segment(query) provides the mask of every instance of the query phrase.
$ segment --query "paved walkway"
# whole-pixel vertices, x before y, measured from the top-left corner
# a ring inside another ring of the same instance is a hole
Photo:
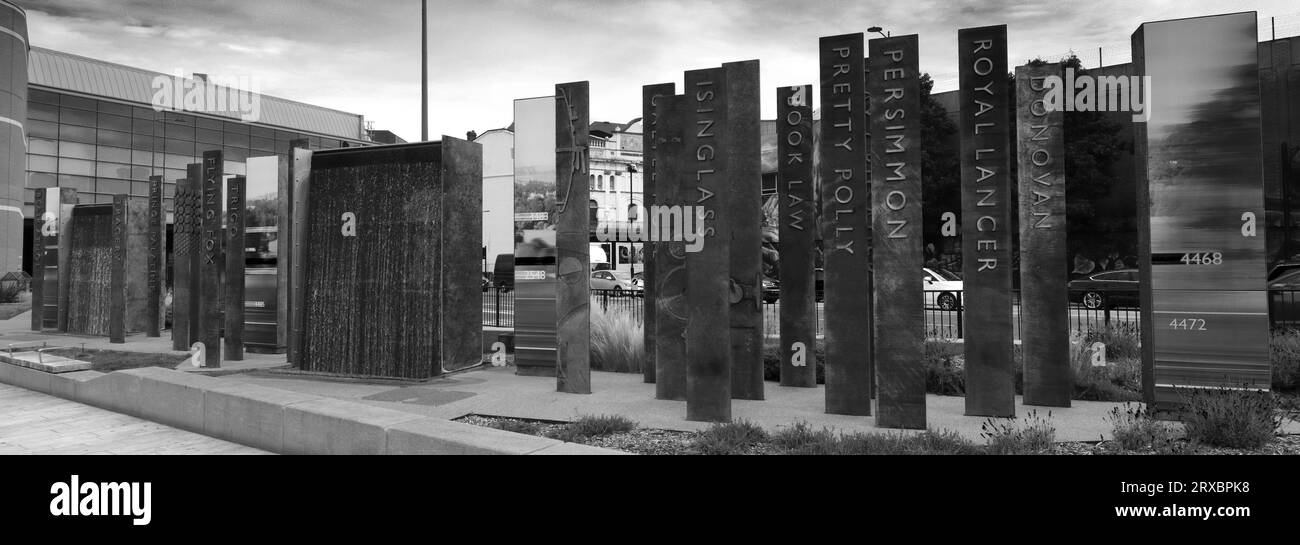
[[[5,384],[0,384],[0,454],[269,454],[260,450],[194,433]]]

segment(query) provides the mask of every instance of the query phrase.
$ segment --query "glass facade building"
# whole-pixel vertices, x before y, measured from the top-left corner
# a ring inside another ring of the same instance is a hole
[[[25,238],[24,269],[30,271],[32,202],[37,188],[60,187],[77,189],[80,203],[111,203],[114,194],[127,194],[135,198],[147,199],[149,176],[160,175],[164,181],[164,206],[170,223],[176,180],[185,178],[187,164],[200,162],[204,151],[223,150],[226,175],[245,175],[246,158],[287,154],[292,140],[305,139],[312,150],[368,145],[363,117],[259,94],[262,113],[258,122],[244,122],[235,114],[156,110],[150,100],[155,90],[149,84],[161,74],[32,47],[27,103],[26,189],[24,195]],[[248,187],[249,201],[275,196],[276,187]]]

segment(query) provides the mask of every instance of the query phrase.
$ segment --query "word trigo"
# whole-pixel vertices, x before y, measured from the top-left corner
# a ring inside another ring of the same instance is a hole
[[[132,523],[137,526],[148,525],[151,521],[151,483],[121,482],[113,483],[79,482],[79,475],[71,475],[70,483],[56,482],[51,485],[50,492],[54,496],[50,503],[50,513],[54,516],[130,516],[135,517]]]
[[[649,207],[645,224],[638,222],[615,223],[609,222],[599,222],[596,231],[596,238],[602,242],[654,242],[677,241],[684,242],[686,252],[699,252],[704,244],[704,222],[707,216],[706,208],[702,206],[678,205],[668,206],[654,205]]]

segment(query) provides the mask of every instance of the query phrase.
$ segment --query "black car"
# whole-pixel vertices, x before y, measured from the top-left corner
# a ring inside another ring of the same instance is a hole
[[[780,294],[780,284],[778,280],[770,279],[766,277],[762,279],[762,298],[764,303],[774,303],[779,300]]]
[[[1073,280],[1067,284],[1071,301],[1078,303],[1089,309],[1099,309],[1126,305],[1135,307],[1138,303],[1138,269],[1123,269],[1097,272],[1086,277]]]

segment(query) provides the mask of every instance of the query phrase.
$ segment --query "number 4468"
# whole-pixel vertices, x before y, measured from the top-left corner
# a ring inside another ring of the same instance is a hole
[[[1193,330],[1202,331],[1206,330],[1206,322],[1204,319],[1190,318],[1185,319],[1172,319],[1169,325],[1171,329],[1182,330]]]

